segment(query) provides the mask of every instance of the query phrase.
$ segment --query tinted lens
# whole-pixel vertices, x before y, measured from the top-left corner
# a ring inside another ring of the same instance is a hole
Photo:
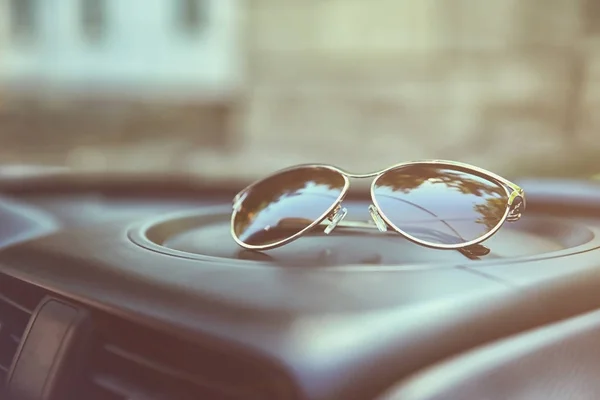
[[[290,170],[264,180],[251,187],[242,198],[241,207],[234,215],[233,224],[233,230],[238,239],[246,244],[256,246],[270,245],[289,238],[299,232],[331,210],[341,195],[345,185],[345,178],[339,172],[323,167],[308,167]]]
[[[390,222],[410,236],[430,244],[453,245],[465,243],[481,238],[501,223],[507,208],[508,197],[505,189],[500,185],[488,179],[455,167],[439,166],[428,164],[416,164],[391,170],[378,177],[374,183],[373,190],[374,200]]]

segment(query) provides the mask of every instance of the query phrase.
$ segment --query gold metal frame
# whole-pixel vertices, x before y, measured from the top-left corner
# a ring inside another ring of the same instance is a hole
[[[324,233],[329,234],[334,228],[363,228],[378,229],[383,232],[390,228],[410,241],[429,248],[451,250],[458,250],[468,255],[481,255],[486,254],[490,251],[479,244],[494,235],[503,225],[507,221],[512,222],[519,219],[526,205],[524,190],[517,185],[496,174],[481,168],[464,163],[444,160],[422,160],[406,162],[394,165],[379,171],[365,174],[354,174],[333,166],[324,164],[302,164],[280,170],[249,185],[238,193],[233,200],[233,209],[230,228],[231,234],[236,243],[245,249],[261,251],[280,247],[297,239],[319,225],[326,225]],[[375,197],[374,189],[378,178],[390,170],[414,165],[430,165],[451,167],[461,169],[495,182],[502,186],[506,192],[508,200],[505,212],[499,223],[491,230],[480,238],[464,243],[447,245],[431,243],[419,239],[403,231],[390,221],[380,208]],[[277,242],[266,245],[249,245],[239,240],[234,230],[234,223],[235,217],[243,200],[245,193],[255,185],[281,173],[296,169],[317,167],[329,169],[338,173],[344,178],[344,186],[339,196],[321,216],[300,231],[290,237]],[[373,203],[369,208],[372,218],[372,222],[344,221],[345,211],[341,205],[348,192],[350,185],[349,178],[374,178],[371,185],[370,194]],[[344,214],[339,214],[340,210]]]

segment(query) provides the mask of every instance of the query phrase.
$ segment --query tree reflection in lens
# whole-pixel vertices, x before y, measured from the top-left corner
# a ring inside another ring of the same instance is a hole
[[[275,243],[287,239],[304,229],[335,205],[341,194],[346,182],[343,176],[339,172],[323,167],[304,167],[283,172],[257,183],[248,190],[239,210],[235,215],[233,223],[233,230],[239,240],[249,245],[261,246]],[[304,222],[299,224],[280,226],[280,220],[296,219]]]
[[[433,244],[461,244],[480,238],[492,230],[501,222],[506,211],[508,198],[506,190],[498,183],[455,167],[428,165],[411,165],[388,171],[376,179],[374,186],[374,197],[382,212],[398,228],[417,239]]]

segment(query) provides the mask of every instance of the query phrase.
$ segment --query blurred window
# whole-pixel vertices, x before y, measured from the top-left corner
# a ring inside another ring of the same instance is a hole
[[[85,40],[89,43],[96,43],[102,40],[106,24],[106,4],[104,0],[81,0],[80,13],[81,29]]]
[[[177,0],[176,23],[179,29],[186,35],[195,36],[199,34],[205,26],[207,22],[207,5],[205,0]]]
[[[37,29],[37,18],[38,0],[9,0],[9,11],[11,27],[10,26],[11,35],[14,41],[22,43],[31,41],[35,36]]]

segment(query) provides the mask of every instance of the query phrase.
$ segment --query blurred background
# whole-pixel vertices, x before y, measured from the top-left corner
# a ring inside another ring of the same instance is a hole
[[[413,159],[441,158],[473,163],[507,176],[590,176],[600,172],[600,113],[595,112],[600,102],[600,0],[9,0],[0,0],[0,163],[59,165],[81,170],[142,172],[179,171],[214,179],[252,179],[295,163],[326,162],[358,173]]]

